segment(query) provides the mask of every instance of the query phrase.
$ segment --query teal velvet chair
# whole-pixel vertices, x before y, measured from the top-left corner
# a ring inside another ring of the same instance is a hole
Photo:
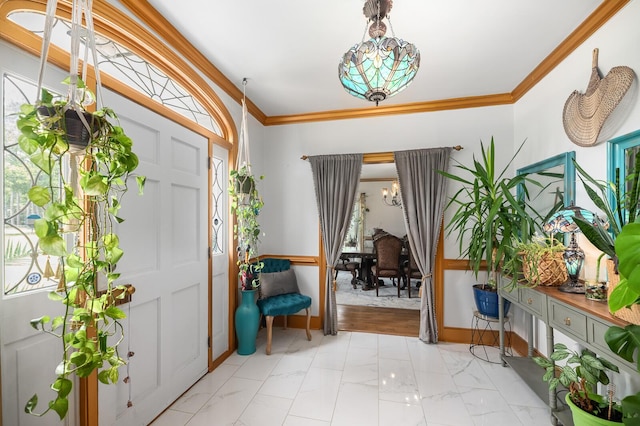
[[[257,302],[260,312],[265,318],[267,333],[267,340],[266,353],[268,356],[271,352],[272,340],[272,327],[274,317],[281,315],[284,316],[284,327],[286,330],[287,324],[287,316],[298,312],[305,308],[307,317],[306,324],[306,334],[309,341],[312,339],[310,331],[310,308],[312,300],[311,297],[300,294],[297,284],[295,273],[290,267],[290,261],[286,259],[266,258],[261,260],[263,266],[259,276],[260,284],[260,297]]]

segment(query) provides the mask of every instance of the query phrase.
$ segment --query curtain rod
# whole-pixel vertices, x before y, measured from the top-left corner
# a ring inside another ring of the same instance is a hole
[[[459,150],[465,149],[461,145],[457,145],[452,147],[452,149],[456,151],[461,151]],[[307,160],[309,157],[306,155],[304,155],[299,158],[302,160]],[[373,155],[387,154],[391,154],[391,152],[387,153],[376,153]],[[367,155],[372,155],[372,153],[367,153],[369,154],[364,154]]]

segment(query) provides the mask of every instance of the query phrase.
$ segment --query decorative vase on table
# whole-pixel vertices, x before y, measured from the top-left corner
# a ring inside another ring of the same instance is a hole
[[[242,294],[241,303],[236,310],[235,315],[235,322],[236,334],[238,341],[238,346],[237,353],[240,355],[248,355],[253,354],[256,350],[256,339],[259,327],[259,310],[255,301],[256,288],[249,290],[242,290],[241,293]]]

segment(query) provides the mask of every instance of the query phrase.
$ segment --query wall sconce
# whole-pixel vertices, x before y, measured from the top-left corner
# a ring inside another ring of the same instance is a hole
[[[382,193],[383,203],[389,206],[402,207],[402,201],[399,192],[399,186],[396,180],[392,184],[391,192],[389,192],[388,188],[382,188]]]

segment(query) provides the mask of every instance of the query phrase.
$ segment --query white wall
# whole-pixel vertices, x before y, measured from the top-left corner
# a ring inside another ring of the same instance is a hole
[[[633,22],[640,14],[640,2],[633,0],[513,106],[503,106],[324,122],[263,127],[250,117],[250,133],[252,162],[257,173],[266,175],[260,189],[266,202],[261,217],[264,234],[260,249],[262,253],[298,255],[318,255],[318,218],[309,162],[299,159],[303,155],[360,152],[364,153],[444,146],[462,145],[465,149],[452,155],[452,159],[466,165],[472,161],[472,156],[480,153],[479,140],[487,144],[493,135],[497,145],[498,163],[504,165],[513,155],[514,147],[526,139],[523,150],[514,163],[513,170],[563,152],[575,150],[577,161],[597,178],[606,178],[606,144],[582,149],[568,140],[562,126],[562,107],[573,90],[585,91],[591,71],[591,56],[593,48],[600,48],[599,67],[605,73],[614,66],[625,65],[640,71],[640,51],[636,47],[640,37],[640,27]],[[470,287],[476,279],[470,274],[451,273],[445,274],[445,325],[468,328],[473,304]],[[640,106],[638,101],[614,136],[618,136],[640,128]],[[216,90],[238,124],[240,120],[240,106],[220,90]],[[445,258],[457,258],[459,253],[455,237],[445,235]],[[583,190],[577,185],[577,203],[587,208],[592,207]],[[261,82],[251,82],[246,91],[250,98],[252,85]],[[540,336],[540,349],[544,350],[544,338]],[[445,216],[445,224],[452,215],[449,211]],[[453,194],[455,187],[450,184],[449,195]]]
[[[382,196],[382,188],[391,189],[392,181],[373,181],[361,182],[357,193],[366,193],[366,206],[368,210],[365,214],[364,231],[365,236],[372,236],[374,228],[380,228],[388,232],[401,238],[406,234],[406,229],[403,214],[401,208],[384,204]],[[368,240],[368,244],[369,242],[372,248],[372,242]]]
[[[300,156],[340,153],[365,153],[447,146],[462,145],[465,149],[451,156],[467,165],[474,154],[479,155],[479,140],[488,142],[493,134],[498,145],[498,163],[504,165],[511,157],[513,142],[513,106],[497,106],[491,107],[394,116],[265,127],[265,147],[263,160],[265,175],[265,206],[261,222],[266,233],[261,248],[262,253],[298,255],[318,255],[318,236],[319,224],[311,171],[308,161],[301,161]],[[471,274],[466,274],[460,279],[445,280],[445,303],[465,312],[472,312],[473,299],[470,287],[475,281]],[[470,315],[446,316],[446,326],[468,327]],[[447,237],[445,251],[447,258],[459,257],[454,237]],[[452,185],[449,191],[452,195],[455,189]],[[317,291],[311,297],[318,297]]]
[[[519,160],[516,167],[535,162],[566,151],[576,151],[576,161],[592,176],[597,179],[606,179],[607,157],[605,143],[590,147],[580,147],[572,143],[565,134],[562,123],[562,112],[565,101],[574,90],[585,92],[591,72],[592,52],[594,48],[599,48],[599,69],[604,76],[612,67],[624,65],[630,67],[637,72],[640,71],[640,51],[637,47],[640,40],[640,28],[637,24],[637,19],[640,15],[640,1],[632,1],[576,50],[518,102],[514,108],[514,125],[516,140],[529,139]],[[620,136],[636,130],[640,128],[640,102],[636,99],[626,118],[612,137]],[[576,205],[595,210],[578,179],[576,189]],[[543,354],[547,352],[544,326],[537,325],[537,347]],[[625,389],[629,388],[628,377],[619,378],[618,395],[625,395]],[[556,341],[571,343],[571,339],[556,333]],[[523,329],[521,321],[516,321],[516,328],[522,336]],[[580,246],[588,245],[588,242],[580,241]]]

